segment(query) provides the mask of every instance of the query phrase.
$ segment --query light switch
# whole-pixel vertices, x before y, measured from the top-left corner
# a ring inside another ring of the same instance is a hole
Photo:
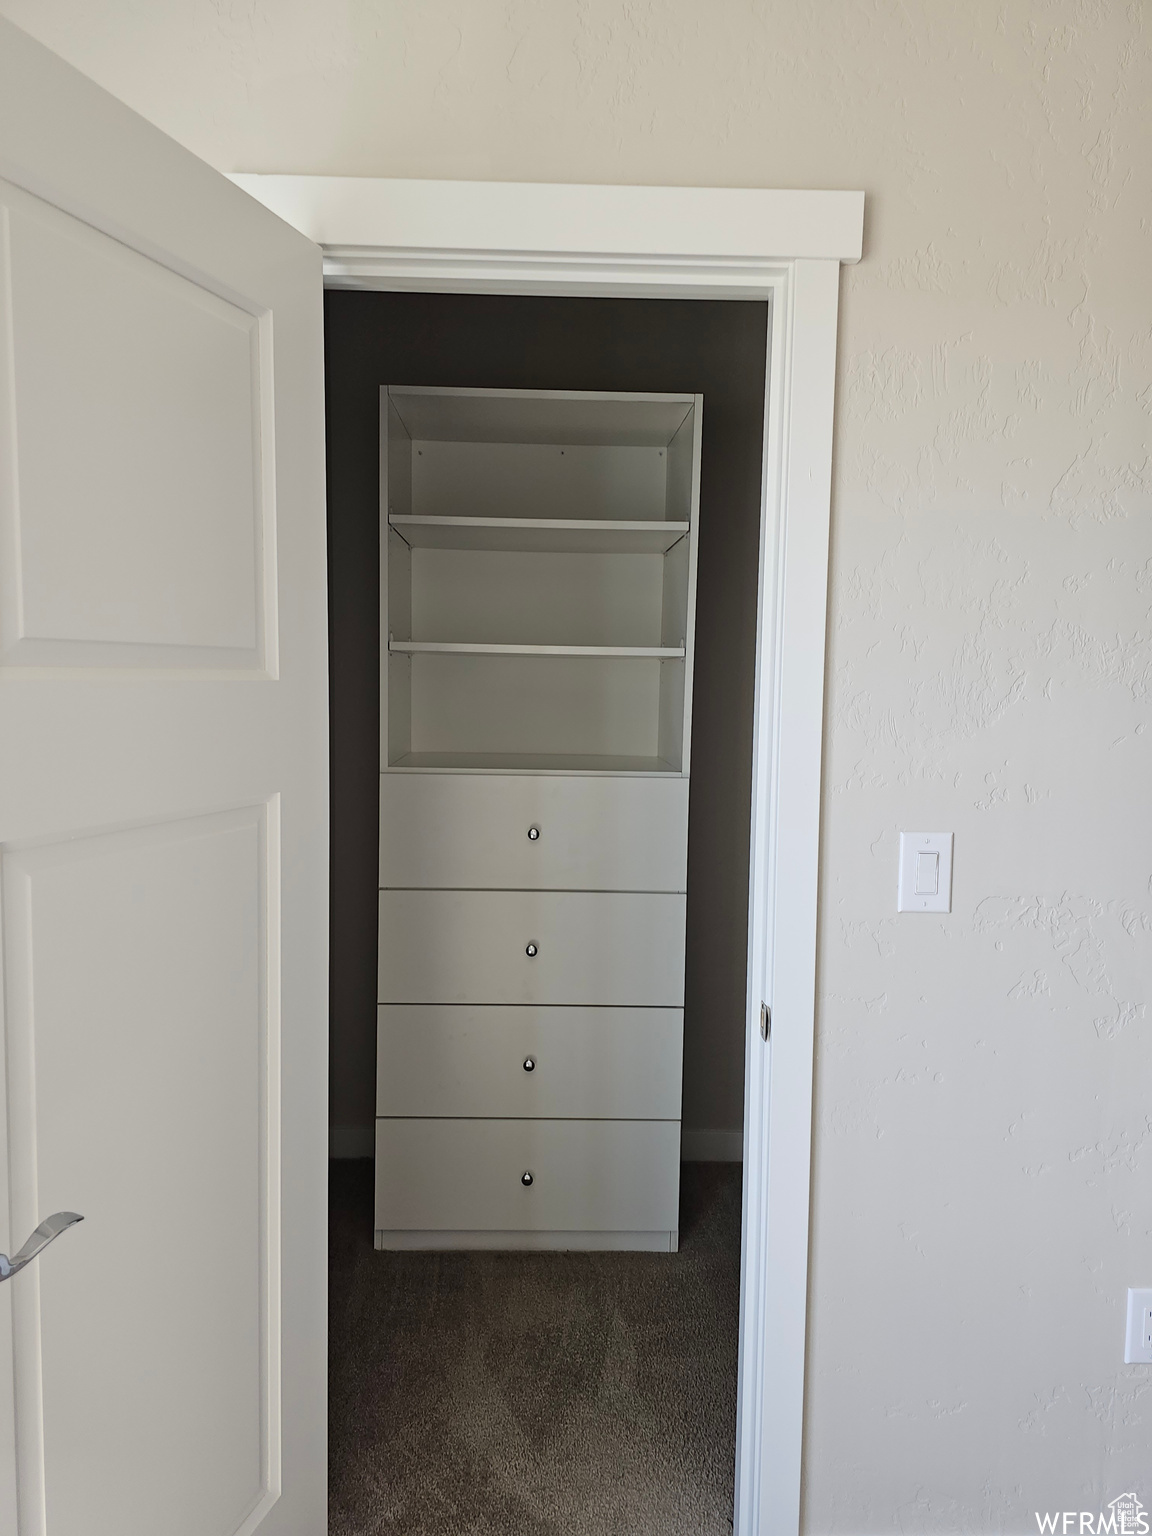
[[[951,884],[953,833],[901,833],[898,890],[898,911],[947,912],[951,911]]]
[[[1127,1293],[1127,1308],[1125,1350],[1124,1363],[1152,1363],[1152,1288],[1130,1288]]]

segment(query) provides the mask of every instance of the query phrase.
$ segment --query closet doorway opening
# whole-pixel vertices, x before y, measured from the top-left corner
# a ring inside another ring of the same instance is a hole
[[[396,1529],[727,1530],[735,1453],[740,1241],[739,1159],[742,1134],[748,951],[749,834],[769,306],[765,301],[517,297],[331,290],[325,295],[332,732],[332,1147],[331,1474],[333,1531]],[[376,1059],[381,997],[379,944],[381,731],[381,388],[678,396],[700,401],[698,537],[684,947],[681,1207],[677,1253],[472,1250],[376,1252],[372,1164],[380,1086]]]

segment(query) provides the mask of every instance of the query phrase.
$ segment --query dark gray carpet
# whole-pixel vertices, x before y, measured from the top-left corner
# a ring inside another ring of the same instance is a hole
[[[690,1163],[683,1170],[680,1253],[673,1255],[610,1254],[376,1253],[372,1246],[372,1165],[358,1162],[331,1165],[330,1536],[728,1536],[732,1528],[740,1237],[740,1166]]]

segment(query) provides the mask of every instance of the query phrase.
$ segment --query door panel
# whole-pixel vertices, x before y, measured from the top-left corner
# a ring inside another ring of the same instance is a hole
[[[76,1209],[86,1218],[0,1289],[0,1370],[14,1385],[0,1394],[0,1531],[18,1536],[318,1536],[326,1524],[327,704],[321,257],[315,246],[7,22],[0,21],[0,556],[0,1248],[10,1254],[51,1209]]]
[[[16,1230],[31,1229],[42,1210],[75,1207],[86,1217],[72,1244],[14,1286],[22,1489],[29,1500],[44,1490],[46,1528],[54,1536],[150,1536],[160,1527],[176,1536],[236,1532],[279,1492],[279,1394],[272,1331],[278,1288],[279,1210],[272,1201],[278,1161],[268,1089],[275,1084],[279,1029],[276,912],[268,908],[270,807],[263,806],[2,852],[6,968],[10,1185]],[[211,1479],[187,1476],[189,1465],[214,1468]]]
[[[271,436],[261,421],[261,394],[270,370],[270,322],[49,205],[0,182],[0,387],[8,396],[0,410],[6,473],[0,480],[0,562],[4,665],[262,667],[264,513],[271,494],[262,467]]]

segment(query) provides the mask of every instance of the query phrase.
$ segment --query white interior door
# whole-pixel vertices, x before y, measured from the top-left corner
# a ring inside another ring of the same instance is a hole
[[[0,20],[0,915],[3,1025],[0,1250],[11,1255],[44,1216],[70,1208],[86,1218],[0,1288],[0,1531],[27,1536],[318,1536],[325,1528],[327,729],[321,266],[318,248],[16,29]]]

